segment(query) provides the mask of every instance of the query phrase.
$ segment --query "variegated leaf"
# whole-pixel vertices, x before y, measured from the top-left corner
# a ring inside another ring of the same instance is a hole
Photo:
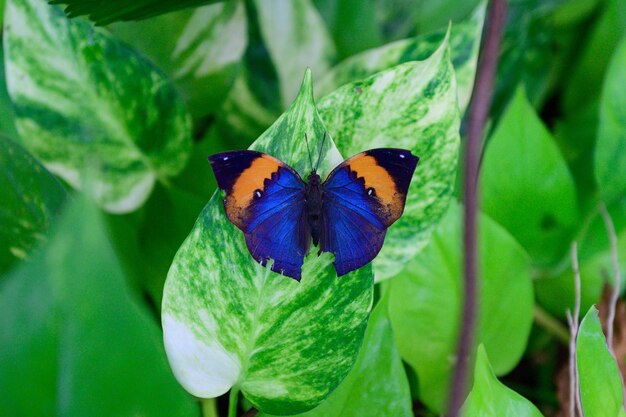
[[[18,144],[0,134],[0,189],[2,193],[0,200],[0,272],[4,271],[17,260],[25,259],[36,245],[42,242],[51,223],[58,213],[66,197],[66,193],[59,181],[52,175],[36,160]]]
[[[156,180],[166,181],[184,167],[190,148],[190,122],[184,106],[162,74],[144,58],[103,31],[94,29],[91,24],[80,19],[69,20],[59,8],[38,0],[10,0],[7,4],[4,39],[8,90],[16,110],[18,130],[26,147],[52,171],[76,188],[85,188],[85,175],[90,177],[88,191],[102,208],[112,212],[126,212],[134,210],[146,200]]]
[[[255,0],[255,4],[258,16],[260,31],[277,73],[280,86],[281,101],[284,109],[292,101],[297,94],[303,68],[311,68],[314,74],[322,74],[329,69],[335,54],[334,44],[318,12],[310,0],[275,0],[271,1]]]
[[[437,50],[446,35],[446,29],[432,33],[390,43],[380,47],[362,52],[346,59],[334,67],[327,73],[316,86],[316,92],[321,96],[328,93],[342,85],[367,78],[375,73],[405,62],[425,60]],[[465,111],[469,101],[473,85],[484,19],[485,7],[484,2],[475,11],[469,19],[450,28],[450,57],[456,74],[459,105],[461,112]]]
[[[364,342],[357,361],[355,365],[339,387],[320,405],[307,413],[297,415],[301,417],[348,417],[381,416],[408,417],[412,416],[410,390],[403,364],[393,339],[391,326],[387,314],[387,297],[378,302],[372,313],[368,324]],[[257,417],[271,417],[262,413]]]
[[[240,66],[240,61],[247,44],[246,32],[247,28],[245,8],[242,1],[236,0],[209,5],[195,9],[188,9],[142,21],[118,23],[110,27],[115,35],[144,53],[165,71],[180,92],[193,116],[201,116],[214,112],[219,106],[232,86]]]
[[[165,287],[162,314],[166,349],[175,375],[187,390],[199,397],[215,397],[231,389],[240,390],[258,409],[275,414],[295,414],[315,407],[339,384],[354,364],[363,338],[373,290],[371,266],[367,266],[338,279],[331,264],[332,256],[328,254],[318,257],[313,249],[305,262],[301,282],[280,275],[258,265],[249,254],[242,233],[228,221],[224,212],[221,192],[217,192],[200,215],[191,233],[177,253],[168,275]],[[253,145],[253,149],[269,153],[288,163],[304,176],[310,168],[304,137],[308,133],[312,150],[319,148],[325,129],[313,102],[310,70],[294,103]],[[342,159],[331,141],[327,138],[320,174],[325,175]]]
[[[458,156],[460,119],[457,103],[455,74],[450,59],[449,45],[447,36],[437,50],[426,60],[402,64],[376,74],[368,79],[345,85],[321,99],[318,107],[329,132],[336,138],[337,146],[342,154],[347,157],[370,148],[393,147],[409,149],[421,159],[414,174],[408,194],[404,214],[389,230],[382,250],[374,262],[376,279],[381,280],[394,276],[412,259],[427,242],[433,229],[445,212],[452,194]]]

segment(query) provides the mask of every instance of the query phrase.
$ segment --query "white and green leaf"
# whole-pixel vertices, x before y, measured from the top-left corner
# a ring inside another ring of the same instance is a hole
[[[7,270],[15,261],[25,259],[34,247],[42,242],[50,225],[60,210],[66,196],[66,192],[56,178],[47,171],[42,165],[20,146],[9,139],[0,134],[0,187],[2,194],[0,201],[0,272]]]
[[[111,27],[115,35],[145,54],[167,73],[185,101],[192,115],[201,116],[214,112],[225,98],[232,85],[239,70],[241,60],[247,44],[247,26],[245,9],[243,1],[228,1],[205,6],[194,9],[188,9],[141,21],[117,23]]]
[[[354,365],[362,342],[373,293],[372,267],[366,266],[338,280],[332,264],[332,257],[329,253],[318,257],[313,249],[305,261],[301,283],[280,275],[258,265],[249,254],[242,233],[228,221],[224,212],[221,193],[217,192],[199,216],[195,226],[175,257],[165,285],[162,313],[166,349],[175,374],[183,386],[194,395],[205,398],[218,396],[230,389],[241,390],[254,406],[268,414],[296,414],[314,408],[335,389]],[[304,134],[308,135],[312,149],[318,149],[326,129],[318,114],[313,100],[310,71],[308,71],[299,94],[290,108],[253,144],[252,149],[269,153],[286,162],[304,176],[310,169]],[[320,168],[321,175],[326,175],[342,158],[328,137]]]
[[[255,4],[261,33],[277,74],[279,82],[281,103],[285,109],[297,94],[302,72],[306,68],[310,68],[316,76],[323,74],[329,69],[335,56],[335,48],[332,40],[322,19],[317,10],[310,0],[275,0],[271,1],[255,0]]]
[[[318,107],[329,132],[337,139],[336,144],[342,154],[347,157],[368,149],[380,147],[391,147],[408,149],[420,158],[408,192],[404,215],[388,230],[384,246],[374,262],[376,279],[381,280],[394,276],[425,246],[434,228],[444,214],[452,195],[458,159],[460,118],[458,108],[455,76],[450,57],[448,37],[427,60],[405,63],[378,73],[364,80],[345,85],[321,99]]]
[[[184,167],[190,150],[190,120],[183,104],[161,72],[140,55],[105,32],[94,29],[90,23],[80,19],[69,20],[59,8],[38,0],[10,0],[7,5],[4,33],[4,42],[8,90],[16,111],[16,125],[25,145],[47,168],[76,188],[85,188],[103,208],[111,212],[129,212],[143,204],[157,180],[166,181]],[[85,177],[90,177],[89,183],[85,185]]]
[[[344,84],[364,79],[378,72],[406,62],[424,60],[431,56],[439,47],[448,30],[444,29],[432,33],[393,42],[377,48],[368,50],[348,58],[331,69],[321,80],[317,85],[316,91],[320,96],[328,93]],[[482,3],[468,20],[450,27],[450,56],[456,75],[459,106],[462,114],[468,104],[473,86],[486,6]]]
[[[461,324],[461,311],[464,297],[462,271],[462,249],[459,243],[462,239],[461,209],[455,202],[439,224],[428,245],[416,257],[401,274],[389,282],[390,289],[389,312],[396,342],[404,360],[416,371],[419,383],[419,398],[432,410],[441,411],[444,406],[453,369],[459,328]],[[480,217],[479,232],[479,268],[481,275],[477,301],[480,307],[477,319],[476,345],[483,343],[490,356],[495,372],[499,375],[510,371],[520,360],[525,350],[532,323],[533,293],[531,277],[530,260],[522,248],[507,231],[484,215]]]
[[[394,342],[390,323],[387,314],[387,303],[384,298],[377,305],[372,312],[367,328],[364,341],[357,361],[348,375],[335,391],[323,402],[319,406],[304,414],[299,414],[300,417],[359,417],[371,415],[380,416],[408,417],[413,416],[411,408],[411,398],[409,386],[402,361]],[[269,417],[269,415],[262,414],[258,417]]]

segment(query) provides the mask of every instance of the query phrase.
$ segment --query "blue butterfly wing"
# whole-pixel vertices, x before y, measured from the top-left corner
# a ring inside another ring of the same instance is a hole
[[[305,184],[296,172],[280,160],[264,153],[253,151],[234,151],[217,154],[208,158],[217,179],[218,186],[226,192],[224,203],[226,214],[229,220],[244,232],[246,244],[253,258],[265,266],[269,259],[273,259],[272,270],[299,280],[301,276],[301,268],[310,243],[310,234],[305,216]]]
[[[339,276],[361,267],[374,259],[382,247],[387,228],[402,215],[410,182],[419,159],[408,151],[402,149],[382,148],[362,152],[345,161],[332,171],[323,185],[324,196],[322,209],[324,222],[320,243],[322,251],[335,253],[334,265]]]

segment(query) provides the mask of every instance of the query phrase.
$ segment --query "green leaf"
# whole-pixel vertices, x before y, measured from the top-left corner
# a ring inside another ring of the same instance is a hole
[[[387,314],[387,303],[383,300],[377,304],[370,317],[363,344],[357,361],[348,375],[341,384],[324,402],[314,409],[306,413],[297,415],[301,417],[360,417],[369,415],[382,416],[405,417],[413,416],[409,386],[402,362],[393,339],[391,328]],[[265,414],[260,414],[259,417],[270,417]]]
[[[15,127],[13,106],[7,92],[6,85],[4,59],[4,51],[0,43],[0,133],[20,143],[21,141]],[[0,1],[0,16],[2,16],[3,5]]]
[[[579,382],[581,403],[584,415],[596,417],[613,417],[626,415],[623,406],[623,390],[621,378],[617,364],[608,349],[596,308],[592,306],[587,313],[581,323],[576,343],[576,360]]]
[[[497,379],[490,365],[484,346],[481,344],[478,349],[474,374],[474,383],[471,391],[463,406],[462,413],[463,417],[497,417],[504,416],[527,417],[542,417],[540,411],[529,401],[514,391],[508,388]]]
[[[568,63],[572,71],[568,75],[567,82],[563,89],[563,106],[566,113],[576,113],[581,109],[596,101],[602,90],[598,88],[602,83],[611,60],[612,55],[626,31],[626,4],[621,0],[608,0],[603,2],[602,7],[598,12],[600,16],[592,21],[591,25],[585,26],[585,36],[576,44],[575,55],[578,59]]]
[[[102,220],[96,208],[82,197],[69,204],[48,242],[32,259],[7,276],[0,287],[0,391],[4,394],[0,406],[0,416],[34,416],[101,417],[139,415],[149,417],[184,417],[198,415],[198,404],[177,385],[168,367],[158,327],[144,308],[131,297],[118,262],[104,234]]]
[[[505,113],[487,145],[481,170],[480,184],[482,191],[482,207],[484,212],[506,228],[527,250],[535,263],[544,265],[553,262],[567,250],[572,229],[576,223],[578,215],[574,182],[563,158],[550,133],[533,110],[526,98],[523,90],[519,89]]]
[[[217,109],[228,93],[239,70],[240,62],[246,47],[246,16],[243,1],[228,1],[191,10],[185,10],[142,21],[121,23],[111,26],[114,34],[145,54],[167,73],[168,77],[172,80],[194,116],[200,116],[212,113]]]
[[[424,33],[435,30],[445,25],[449,22],[459,20],[466,16],[479,4],[480,0],[472,0],[461,2],[454,0],[447,0],[435,2],[427,0],[418,0],[418,11],[416,14],[416,24],[418,33]]]
[[[595,175],[602,197],[608,202],[623,194],[626,190],[626,70],[626,37],[624,37],[615,51],[608,69],[602,92],[600,108],[600,123],[594,158],[595,168]]]
[[[582,311],[589,309],[592,305],[600,300],[605,283],[613,283],[612,257],[607,232],[603,221],[599,213],[588,227],[586,234],[579,239],[579,248],[578,253],[581,285],[580,298]],[[567,309],[573,310],[575,302],[574,276],[570,266],[565,271],[540,277],[534,281],[537,300],[542,306],[552,314],[565,319]],[[622,289],[626,287],[626,217],[622,214],[626,212],[626,200],[608,207],[611,216],[614,221],[617,232],[617,238],[618,260],[622,277],[621,282]],[[568,255],[565,259],[568,266],[572,264]]]
[[[34,247],[44,239],[49,226],[58,213],[66,195],[65,191],[59,182],[24,149],[12,141],[0,135],[0,189],[3,190],[0,200],[0,272],[4,272],[17,260],[25,259]]]
[[[69,17],[74,17],[84,15],[88,15],[90,19],[98,24],[103,25],[118,21],[122,21],[144,19],[173,11],[191,7],[195,7],[211,3],[216,3],[221,0],[109,0],[105,2],[90,0],[47,0],[52,4],[61,4],[66,5],[65,10]]]
[[[405,361],[409,363],[418,375],[420,400],[433,410],[441,411],[444,406],[454,362],[450,359],[455,355],[463,300],[462,249],[459,243],[462,239],[461,210],[457,204],[452,204],[448,212],[439,224],[430,242],[399,276],[390,281],[389,313],[397,345]],[[480,219],[479,230],[479,266],[480,276],[476,344],[483,343],[492,360],[495,371],[499,375],[509,372],[518,362],[524,353],[532,322],[533,295],[530,271],[530,261],[522,248],[502,227],[483,215]]]
[[[322,19],[310,0],[275,0],[271,1],[255,0],[254,3],[256,7],[261,34],[278,76],[282,107],[286,108],[296,96],[301,79],[302,71],[307,68],[311,69],[314,74],[324,74],[330,67],[335,55],[335,48]]]
[[[440,46],[447,33],[445,29],[428,34],[394,42],[359,54],[346,59],[333,68],[322,79],[316,89],[320,95],[328,93],[344,84],[367,78],[377,72],[385,70],[399,64],[411,61],[420,61],[429,58]],[[457,25],[452,26],[450,30],[450,58],[454,67],[456,75],[460,110],[464,112],[469,100],[473,86],[474,78],[484,19],[485,5],[481,4],[475,11],[471,18]]]
[[[305,261],[301,283],[277,274],[256,264],[246,248],[243,235],[225,216],[221,192],[217,192],[200,215],[193,230],[176,255],[165,284],[162,314],[166,347],[172,368],[181,384],[195,396],[206,398],[220,395],[231,388],[240,389],[256,408],[272,414],[293,414],[306,411],[318,405],[342,381],[354,364],[363,338],[373,293],[371,266],[366,266],[338,280],[328,253],[318,257],[313,249]],[[304,174],[310,170],[304,135],[308,134],[312,149],[318,149],[326,129],[316,110],[312,95],[311,72],[307,71],[300,93],[290,108],[253,144],[252,149],[272,154]],[[328,137],[320,170],[324,177],[342,158]]]
[[[371,0],[314,0],[315,5],[322,16],[331,33],[340,58],[344,58],[355,54],[367,49],[381,45],[383,43],[382,34],[376,20],[376,11],[375,7],[371,7]]]
[[[459,116],[456,93],[456,84],[448,46],[447,37],[429,59],[422,61],[405,63],[379,73],[365,80],[345,85],[321,99],[318,107],[329,132],[337,138],[337,145],[342,154],[348,157],[365,150],[380,147],[395,147],[408,149],[420,157],[408,194],[403,216],[388,230],[384,247],[374,262],[377,281],[396,275],[406,264],[427,242],[433,229],[445,212],[452,195],[454,179],[456,173],[459,144]]]
[[[184,167],[190,148],[190,121],[182,102],[160,72],[144,58],[103,31],[95,30],[90,23],[80,20],[69,20],[58,7],[49,6],[38,0],[11,0],[7,6],[4,40],[8,89],[16,110],[18,130],[27,148],[44,163],[49,170],[58,175],[74,187],[85,189],[84,178],[92,177],[87,190],[102,208],[115,213],[133,211],[146,200],[156,180],[166,181]]]

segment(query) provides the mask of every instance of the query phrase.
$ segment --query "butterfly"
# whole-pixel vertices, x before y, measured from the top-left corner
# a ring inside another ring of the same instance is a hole
[[[244,233],[247,247],[253,258],[264,266],[272,259],[272,270],[300,281],[302,265],[312,243],[319,248],[319,252],[332,252],[335,258],[334,265],[337,275],[342,276],[365,265],[374,259],[382,247],[386,231],[403,213],[409,185],[419,159],[406,149],[380,148],[362,152],[337,165],[323,182],[317,172],[318,161],[305,182],[294,169],[270,154],[249,150],[228,151],[210,156],[209,161],[216,177],[219,188],[225,191],[224,206],[228,219]]]

